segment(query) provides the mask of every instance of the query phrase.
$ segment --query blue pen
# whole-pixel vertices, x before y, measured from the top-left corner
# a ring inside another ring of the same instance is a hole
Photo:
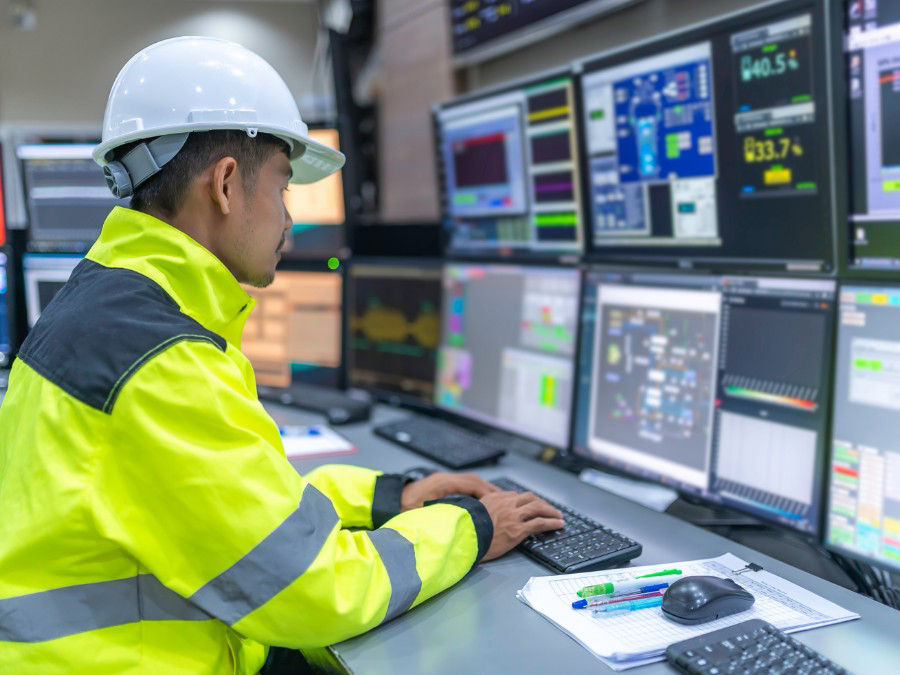
[[[631,601],[605,605],[592,609],[592,616],[600,616],[604,614],[621,611],[632,611],[654,607],[658,607],[662,605],[662,596],[655,598],[648,598],[635,600]]]

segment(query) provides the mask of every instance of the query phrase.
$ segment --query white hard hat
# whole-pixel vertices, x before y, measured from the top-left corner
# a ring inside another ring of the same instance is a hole
[[[101,144],[94,149],[93,158],[104,170],[111,189],[118,197],[126,197],[141,183],[154,174],[180,150],[190,132],[233,129],[243,130],[253,137],[260,132],[276,136],[288,143],[294,170],[293,182],[310,183],[332,174],[344,165],[342,153],[310,139],[307,126],[302,120],[294,99],[280,75],[260,56],[238,44],[217,38],[186,36],[162,41],[141,50],[125,64],[113,84],[105,111]],[[146,140],[121,158],[116,156],[115,149],[139,140]]]

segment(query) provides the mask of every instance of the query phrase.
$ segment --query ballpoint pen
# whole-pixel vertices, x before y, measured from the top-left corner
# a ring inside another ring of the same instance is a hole
[[[625,611],[632,611],[649,608],[658,607],[662,605],[662,596],[633,600],[626,602],[606,604],[592,609],[592,616],[597,616],[612,612]]]
[[[579,600],[572,603],[573,609],[582,609],[632,601],[641,599],[662,597],[663,591],[654,592],[635,595],[631,594],[626,594],[622,596],[595,596]]]
[[[577,595],[583,598],[614,593],[627,592],[639,592],[654,585],[658,588],[664,587],[675,580],[674,577],[682,576],[682,571],[677,569],[670,569],[638,576],[629,581],[617,582],[610,582],[588,586],[577,591]],[[657,581],[657,577],[668,577],[664,580]]]

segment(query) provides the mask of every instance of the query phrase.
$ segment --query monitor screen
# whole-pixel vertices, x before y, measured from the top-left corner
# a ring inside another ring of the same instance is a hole
[[[446,264],[443,275],[444,298],[435,401],[440,408],[558,447],[568,445],[578,308],[579,274],[575,269],[528,267],[505,265]]]
[[[828,510],[826,542],[837,550],[893,570],[900,570],[900,444],[897,439],[897,430],[900,423],[900,286],[843,284],[840,296],[830,470],[828,476]]]
[[[128,206],[129,200],[114,198],[107,186],[102,170],[91,157],[94,146],[89,144],[37,144],[18,146],[17,155],[21,161],[28,219],[28,250],[38,252],[86,252],[99,236],[104,221],[114,206]]]
[[[582,246],[582,211],[573,80],[569,73],[560,74],[488,94],[444,104],[435,109],[435,118],[443,203],[443,221],[449,235],[450,252],[473,255],[526,254],[549,256],[580,253]]]
[[[258,385],[272,387],[286,387],[297,381],[333,386],[340,384],[341,348],[341,314],[342,278],[338,273],[278,270],[273,283],[265,288],[245,287],[246,291],[256,299],[257,304],[247,321],[243,335],[242,350],[253,365]]]
[[[29,328],[33,327],[42,312],[56,294],[66,283],[75,267],[84,257],[76,255],[25,253],[22,258],[26,312]]]
[[[8,366],[13,349],[12,318],[13,311],[11,290],[9,284],[10,274],[8,252],[4,249],[0,249],[0,367]]]
[[[441,306],[441,265],[437,262],[383,261],[373,262],[352,262],[348,272],[348,298],[347,319],[348,345],[348,376],[350,385],[429,402],[433,401],[437,351],[440,336]]]
[[[342,173],[339,171],[312,184],[290,184],[285,194],[285,202],[293,221],[292,236],[287,239],[283,252],[285,258],[321,260],[337,254],[344,245],[345,208]],[[310,129],[309,134],[312,139],[336,150],[340,150],[339,135],[335,128]]]
[[[477,51],[482,53],[481,59],[485,59],[559,32],[592,16],[621,8],[639,0],[555,0],[551,1],[519,0],[488,0],[484,1],[462,0],[450,0],[450,10],[453,51],[457,56],[470,54]]]
[[[573,448],[582,457],[613,467],[808,533],[817,533],[821,509],[819,499],[824,461],[835,281],[825,280],[607,271],[596,269],[587,273],[584,285]]]
[[[871,270],[900,270],[900,130],[892,131],[900,113],[900,7],[897,3],[850,0],[846,5],[846,36],[849,118],[850,191],[850,249],[848,261],[851,268]]]
[[[832,196],[831,98],[827,64],[831,46],[826,2],[795,1],[727,17],[709,24],[602,55],[582,63],[583,138],[592,250],[598,256],[635,260],[671,259],[824,272],[833,269],[835,212]]]

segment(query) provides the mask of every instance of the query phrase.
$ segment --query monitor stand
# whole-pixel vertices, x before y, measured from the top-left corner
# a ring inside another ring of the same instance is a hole
[[[839,565],[810,536],[767,524],[762,521],[724,506],[699,503],[681,497],[667,509],[667,513],[696,525],[712,529],[718,533],[736,542],[806,571],[814,575],[857,592],[857,585]]]

